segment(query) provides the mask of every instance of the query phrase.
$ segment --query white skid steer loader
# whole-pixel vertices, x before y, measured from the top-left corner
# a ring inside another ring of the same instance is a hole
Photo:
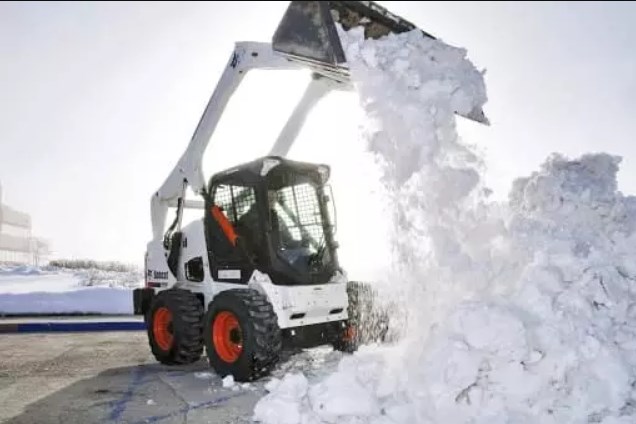
[[[292,1],[270,43],[241,42],[237,44],[185,152],[170,175],[151,199],[153,238],[147,245],[145,287],[135,290],[133,297],[135,313],[145,316],[150,347],[157,360],[165,364],[186,364],[199,360],[205,349],[210,364],[221,377],[231,375],[238,381],[251,381],[269,373],[276,364],[284,344],[307,347],[329,344],[340,350],[353,351],[357,343],[351,287],[339,265],[328,188],[330,169],[327,165],[295,162],[285,158],[307,115],[315,104],[331,90],[351,90],[345,56],[337,33],[336,22],[346,29],[364,25],[366,36],[375,38],[416,29],[414,25],[392,14],[373,2],[339,1]],[[203,154],[227,103],[247,72],[255,69],[310,69],[313,77],[304,95],[275,142],[269,155],[215,174],[206,182],[201,165]],[[201,218],[182,227],[183,211],[188,208],[201,209]],[[169,207],[177,208],[173,224],[165,229]],[[201,197],[200,201],[185,200],[187,187]],[[481,121],[484,115],[477,109],[468,118]]]

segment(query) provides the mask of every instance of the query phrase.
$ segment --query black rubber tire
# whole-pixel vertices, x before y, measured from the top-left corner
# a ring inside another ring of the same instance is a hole
[[[340,351],[346,353],[353,353],[358,350],[359,344],[359,338],[355,336],[357,329],[355,325],[348,321],[343,323],[343,328],[339,329],[338,330],[336,337],[332,345],[335,351]],[[351,329],[354,333],[353,337],[348,334]]]
[[[356,351],[360,345],[371,343],[376,343],[385,341],[389,325],[389,320],[388,311],[381,310],[376,300],[376,294],[371,285],[367,283],[351,281],[347,283],[347,290],[349,303],[348,308],[348,314],[349,318],[339,336],[333,344],[334,349],[337,350],[350,353]],[[346,337],[346,327],[352,327],[354,334],[354,338]]]
[[[249,289],[233,289],[220,292],[211,303],[205,318],[204,331],[204,341],[210,366],[222,377],[232,375],[235,381],[246,382],[256,380],[269,374],[279,360],[282,347],[282,337],[277,318],[272,305],[265,296],[255,290]],[[242,349],[237,359],[231,363],[224,361],[216,351],[213,341],[213,326],[216,316],[223,311],[231,312],[236,318],[242,335]]]
[[[155,358],[161,363],[168,365],[190,364],[200,359],[203,353],[203,306],[194,293],[181,289],[170,289],[159,292],[153,299],[146,318],[147,330],[150,347]],[[153,329],[156,310],[166,307],[172,315],[171,327],[173,339],[170,349],[164,350],[157,343]]]

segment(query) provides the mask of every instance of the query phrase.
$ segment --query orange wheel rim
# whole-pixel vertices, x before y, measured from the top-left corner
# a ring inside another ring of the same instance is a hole
[[[172,313],[165,306],[155,310],[153,324],[153,331],[154,337],[158,345],[162,350],[167,351],[171,348],[173,343],[172,318]]]
[[[356,328],[352,326],[348,326],[345,330],[344,333],[344,337],[343,337],[345,341],[352,341],[356,338],[357,334]]]
[[[238,359],[243,349],[243,341],[242,332],[237,319],[233,313],[226,311],[222,311],[216,315],[212,328],[212,337],[215,350],[221,359],[228,363],[233,363]]]

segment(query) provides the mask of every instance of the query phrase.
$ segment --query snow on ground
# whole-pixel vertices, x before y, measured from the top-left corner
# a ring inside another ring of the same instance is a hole
[[[83,269],[75,270],[46,267],[42,268],[30,267],[0,267],[0,315],[21,314],[133,314],[132,295],[132,288],[142,285],[140,276],[132,272],[119,272],[94,269]]]
[[[377,154],[391,200],[394,229],[392,279],[385,281],[406,312],[401,341],[391,346],[365,347],[354,355],[344,357],[333,372],[317,377],[294,370],[266,385],[269,392],[254,408],[254,419],[267,424],[282,423],[450,423],[580,423],[623,424],[636,422],[636,306],[633,293],[636,282],[636,199],[617,192],[616,176],[620,159],[607,154],[590,154],[572,160],[554,154],[538,171],[514,183],[507,203],[489,203],[481,183],[479,158],[457,137],[454,112],[466,114],[487,101],[482,76],[465,57],[466,52],[426,38],[415,32],[365,42],[357,29],[341,34],[361,103],[370,121],[369,149]]]

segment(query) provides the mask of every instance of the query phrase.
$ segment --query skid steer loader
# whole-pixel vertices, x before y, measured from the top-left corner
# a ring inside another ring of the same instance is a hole
[[[361,339],[355,331],[359,317],[355,308],[361,301],[338,261],[332,200],[328,189],[330,170],[329,165],[297,162],[285,158],[307,115],[320,99],[332,90],[350,90],[349,72],[335,24],[347,29],[364,25],[366,36],[374,38],[417,29],[414,25],[371,2],[337,1],[330,2],[291,1],[270,43],[238,42],[186,150],[172,172],[151,199],[153,238],[148,244],[145,259],[145,287],[133,291],[134,313],[145,316],[150,347],[157,360],[165,364],[186,364],[199,360],[205,350],[210,364],[221,377],[231,375],[238,381],[251,381],[269,373],[279,359],[283,344],[306,347],[328,344],[339,350],[353,351]],[[273,146],[269,155],[215,174],[206,181],[201,164],[203,154],[227,103],[247,72],[255,69],[310,70],[313,78]],[[181,226],[184,210],[192,208],[201,210],[201,218]],[[169,207],[176,210],[172,224],[165,230]],[[185,198],[188,187],[201,199],[196,201]],[[484,115],[477,109],[468,118],[479,120]]]

